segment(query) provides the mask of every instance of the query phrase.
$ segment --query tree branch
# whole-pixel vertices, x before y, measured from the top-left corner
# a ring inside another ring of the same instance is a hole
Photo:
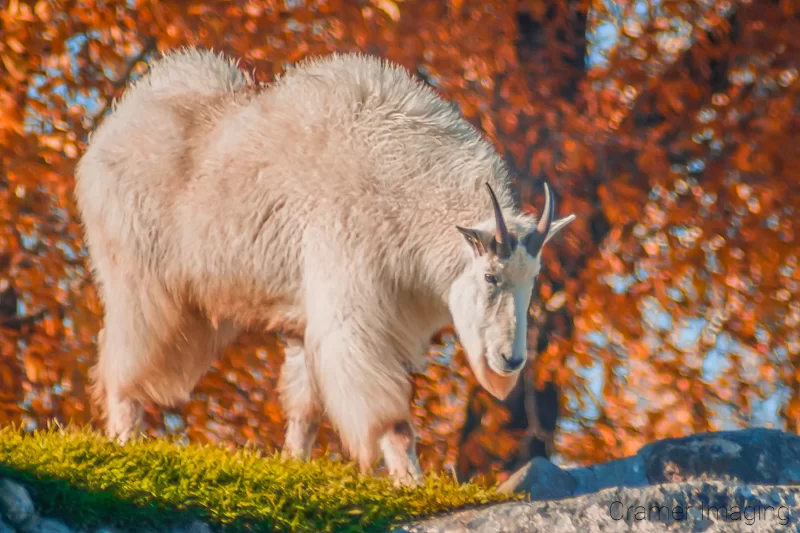
[[[24,325],[32,324],[38,321],[48,314],[49,311],[43,310],[31,315],[21,316],[17,315],[4,320],[0,321],[0,328],[19,330]]]

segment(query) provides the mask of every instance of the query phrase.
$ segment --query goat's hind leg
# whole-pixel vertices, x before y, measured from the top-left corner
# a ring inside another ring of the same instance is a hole
[[[281,370],[279,385],[280,398],[287,421],[284,447],[281,454],[285,458],[291,457],[306,460],[310,457],[312,448],[317,436],[321,420],[321,404],[316,392],[308,366],[304,345],[299,339],[286,338],[284,348],[285,360]]]
[[[141,402],[130,394],[127,386],[129,381],[126,369],[138,355],[132,345],[106,315],[106,326],[98,333],[98,361],[90,372],[92,400],[100,410],[105,420],[105,431],[107,436],[123,444],[132,438],[140,425],[143,412]]]
[[[129,440],[141,418],[141,402],[151,401],[161,406],[173,406],[188,399],[195,384],[206,373],[213,362],[238,333],[238,327],[229,321],[213,324],[195,309],[180,304],[147,277],[141,276],[145,281],[136,287],[124,282],[109,283],[104,287],[107,298],[104,329],[99,339],[99,359],[92,371],[94,399],[104,408],[107,434],[121,442]]]

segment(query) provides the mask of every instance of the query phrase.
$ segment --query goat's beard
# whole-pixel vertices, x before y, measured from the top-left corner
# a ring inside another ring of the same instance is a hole
[[[489,366],[486,357],[480,356],[476,362],[471,362],[471,367],[478,382],[486,391],[499,400],[505,400],[514,388],[520,376],[521,370],[515,372],[507,375],[500,375],[493,371]]]

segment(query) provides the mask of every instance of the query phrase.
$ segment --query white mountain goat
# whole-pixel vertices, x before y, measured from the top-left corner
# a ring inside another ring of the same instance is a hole
[[[99,359],[92,371],[94,400],[103,408],[108,434],[125,443],[133,434],[145,400],[168,406],[187,400],[194,386],[243,327],[280,331],[290,338],[280,380],[280,397],[288,422],[283,455],[307,459],[322,415],[332,420],[347,453],[367,472],[381,453],[396,483],[416,484],[421,479],[409,406],[412,392],[409,369],[420,368],[433,334],[452,321],[478,381],[494,396],[504,399],[513,387],[526,360],[527,312],[544,244],[576,217],[557,219],[549,187],[541,219],[523,215],[513,203],[507,167],[488,141],[430,88],[399,66],[367,55],[332,55],[302,62],[272,84],[258,85],[232,61],[212,52],[184,49],[154,62],[148,74],[132,85],[94,134],[77,168],[75,193],[84,226],[90,261],[104,307],[104,326],[99,336]]]

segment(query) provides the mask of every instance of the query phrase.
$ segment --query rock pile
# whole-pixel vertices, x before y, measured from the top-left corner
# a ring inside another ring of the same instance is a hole
[[[0,533],[71,533],[70,529],[64,524],[58,520],[43,518],[37,514],[34,503],[27,491],[23,486],[7,479],[0,479]]]
[[[36,506],[29,493],[23,485],[8,479],[0,479],[0,533],[125,533],[110,527],[101,527],[92,532],[73,530],[60,520],[50,517],[42,517],[37,513]],[[163,528],[165,533],[212,533],[211,527],[201,521],[193,520],[183,525]]]

